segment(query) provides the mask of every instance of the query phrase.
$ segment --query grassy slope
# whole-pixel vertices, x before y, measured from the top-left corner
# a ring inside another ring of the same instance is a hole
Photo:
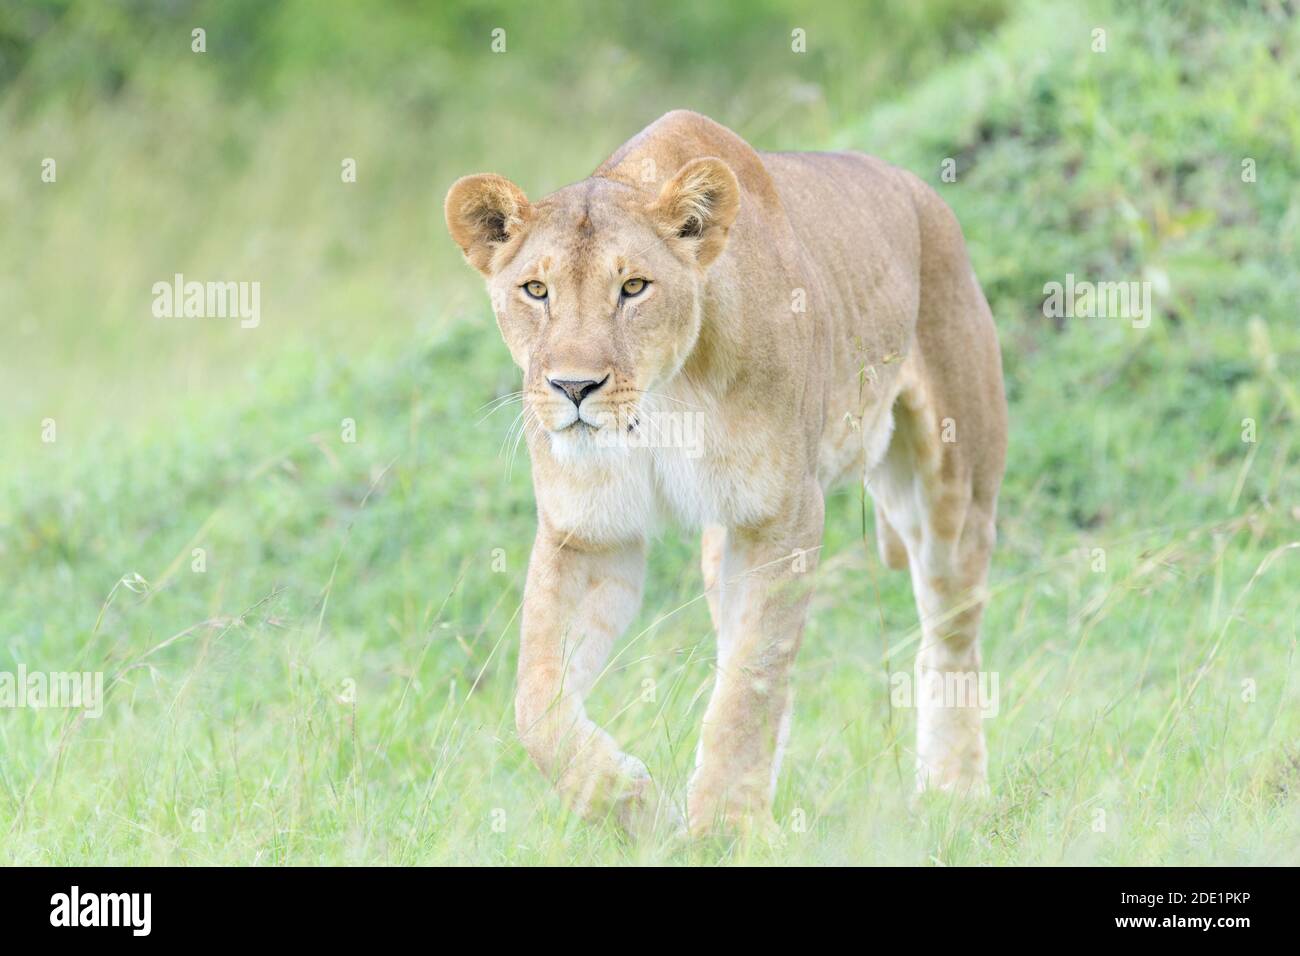
[[[326,359],[303,352],[251,369],[212,400],[159,409],[152,432],[124,440],[108,429],[21,450],[32,466],[6,479],[0,573],[11,587],[0,613],[0,669],[99,667],[118,678],[103,720],[63,725],[52,714],[0,713],[0,828],[4,858],[20,862],[549,862],[657,859],[983,863],[1300,862],[1297,786],[1296,551],[1278,552],[1296,537],[1299,332],[1294,321],[1297,159],[1296,28],[1256,15],[1223,29],[1159,11],[1107,16],[1109,53],[1088,51],[1091,26],[1060,5],[1016,20],[989,50],[837,136],[834,145],[870,149],[936,180],[942,157],[959,158],[959,182],[939,185],[962,219],[1003,335],[1015,425],[984,660],[1001,675],[1002,714],[988,723],[995,795],[987,805],[907,804],[911,715],[889,709],[888,670],[910,667],[916,624],[906,577],[885,573],[861,539],[861,501],[849,491],[831,501],[821,586],[799,668],[796,722],[776,809],[789,837],[780,849],[634,847],[564,817],[512,737],[511,685],[519,590],[533,523],[525,460],[510,473],[498,451],[507,413],[476,427],[482,405],[515,385],[488,318],[449,326],[417,347]],[[680,796],[711,675],[707,614],[699,601],[693,542],[671,534],[657,548],[644,610],[592,710]],[[1150,276],[1167,288],[1149,330],[1112,320],[1072,320],[1056,330],[1036,310],[1043,282],[1068,272],[1102,281]],[[1239,156],[1256,157],[1260,182],[1240,183]],[[1257,419],[1259,442],[1240,442],[1241,418]],[[112,583],[130,571],[149,580],[134,591]],[[340,441],[341,419],[356,419],[357,442]],[[206,549],[207,572],[191,571],[191,548]],[[1104,548],[1105,571],[1091,570],[1092,548]],[[449,369],[470,385],[447,388]]]

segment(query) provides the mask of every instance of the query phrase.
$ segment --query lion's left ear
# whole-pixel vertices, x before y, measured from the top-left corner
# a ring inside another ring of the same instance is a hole
[[[665,237],[675,241],[702,266],[707,266],[722,252],[730,229],[739,211],[740,190],[736,175],[723,160],[711,156],[688,161],[665,185],[649,209]]]
[[[522,190],[508,179],[494,174],[481,174],[463,177],[452,185],[445,199],[445,217],[448,230],[469,263],[486,276],[492,275],[492,262],[497,250],[520,234],[533,215],[533,209]]]

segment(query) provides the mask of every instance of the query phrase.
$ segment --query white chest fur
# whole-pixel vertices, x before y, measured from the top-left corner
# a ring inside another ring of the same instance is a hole
[[[698,529],[710,524],[729,526],[758,522],[769,512],[772,498],[771,477],[760,469],[736,469],[705,440],[701,445],[681,447],[638,447],[600,450],[596,453],[564,459],[555,480],[537,485],[538,500],[554,526],[591,540],[613,541],[652,536],[666,524]]]

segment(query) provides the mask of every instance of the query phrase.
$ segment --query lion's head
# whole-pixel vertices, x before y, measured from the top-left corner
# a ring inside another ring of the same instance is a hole
[[[720,255],[739,208],[740,192],[734,172],[719,158],[699,158],[686,163],[654,196],[612,179],[593,177],[531,204],[517,185],[497,175],[483,174],[461,178],[449,190],[444,207],[449,232],[469,262],[485,276],[502,336],[523,374],[524,408],[545,431],[556,456],[570,458],[613,434],[605,429],[634,429],[647,392],[671,380],[684,366],[699,336],[705,271]]]

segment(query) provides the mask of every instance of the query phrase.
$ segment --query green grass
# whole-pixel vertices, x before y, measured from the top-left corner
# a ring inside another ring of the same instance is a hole
[[[82,721],[60,711],[0,710],[0,860],[15,863],[511,863],[720,862],[963,864],[1300,863],[1300,664],[1295,660],[1300,603],[1300,335],[1296,244],[1300,228],[1300,33],[1280,4],[1245,5],[1234,15],[1150,2],[1134,10],[1033,3],[974,27],[978,51],[913,25],[919,73],[865,103],[844,68],[822,64],[829,107],[774,125],[743,106],[729,114],[722,68],[661,81],[710,89],[711,111],[766,148],[862,148],[912,168],[942,191],[961,219],[1000,327],[1011,403],[1012,439],[984,639],[984,666],[999,673],[1001,713],[987,722],[993,795],[986,802],[911,801],[913,714],[890,707],[889,673],[910,669],[918,629],[907,576],[884,570],[864,534],[860,494],[844,490],[828,501],[826,553],[797,675],[795,724],[774,811],[785,838],[777,844],[636,845],[565,815],[513,736],[512,688],[522,578],[534,524],[527,462],[500,453],[510,415],[481,410],[518,381],[480,293],[438,230],[436,199],[452,175],[494,166],[538,194],[582,175],[633,128],[599,92],[590,129],[532,170],[522,145],[550,113],[504,134],[476,93],[456,120],[484,141],[421,159],[421,139],[360,84],[343,104],[302,94],[293,59],[248,96],[218,96],[227,86],[182,75],[161,91],[139,78],[83,114],[70,95],[7,105],[0,155],[39,158],[48,139],[104,148],[87,162],[116,186],[109,195],[72,173],[54,197],[4,185],[35,250],[31,273],[5,275],[7,302],[42,320],[9,354],[16,376],[6,380],[0,501],[0,669],[103,670],[111,687],[103,718]],[[644,608],[590,709],[681,800],[712,672],[712,642],[692,536],[671,533],[656,543]],[[256,333],[181,324],[141,331],[131,298],[172,272],[178,249],[184,271],[265,278],[264,316],[291,316],[307,339],[270,317]],[[1069,272],[1098,281],[1153,280],[1158,314],[1145,330],[1118,319],[1045,320],[1042,285]],[[231,153],[107,134],[118,122],[156,133],[193,108],[207,130],[229,137]],[[373,151],[366,193],[340,195],[331,138],[363,130]],[[654,55],[613,87],[645,88]],[[166,212],[215,210],[206,231]],[[41,443],[39,420],[57,417],[58,441]],[[1090,51],[1093,27],[1107,28],[1107,53]],[[36,56],[15,83],[20,90],[44,69]],[[939,181],[945,157],[957,158],[957,182]],[[1241,181],[1241,158],[1255,158],[1258,181]],[[356,442],[342,441],[342,420],[356,421]],[[315,153],[329,174],[303,174]]]

